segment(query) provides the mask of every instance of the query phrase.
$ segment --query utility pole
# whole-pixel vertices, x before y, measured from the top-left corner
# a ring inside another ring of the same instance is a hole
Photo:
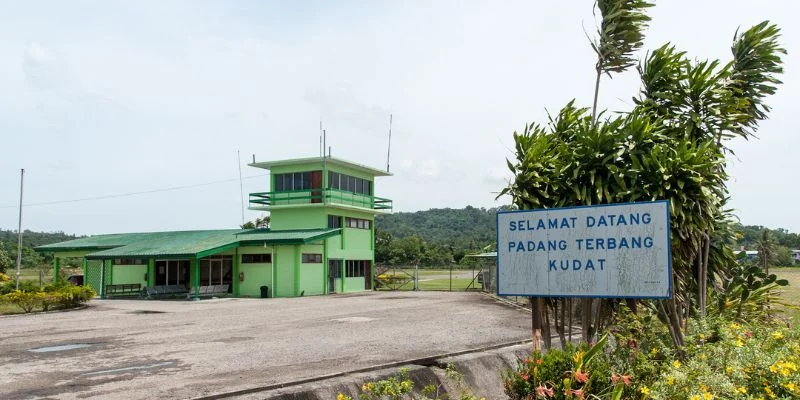
[[[19,290],[20,274],[21,263],[22,249],[22,213],[23,191],[24,173],[24,169],[21,169],[20,186],[20,198],[19,209],[18,232],[18,245],[17,249],[16,272],[16,289]]]

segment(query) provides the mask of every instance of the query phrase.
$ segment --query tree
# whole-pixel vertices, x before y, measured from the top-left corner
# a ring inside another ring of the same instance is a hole
[[[262,217],[258,217],[253,221],[249,221],[239,227],[243,229],[256,229],[269,228],[270,222],[270,217],[271,216],[267,215]]]
[[[734,36],[733,60],[723,65],[717,60],[694,61],[668,43],[651,53],[636,67],[643,85],[633,109],[626,113],[608,115],[577,106],[571,101],[544,125],[528,124],[521,133],[514,132],[515,159],[507,162],[515,178],[500,194],[510,194],[517,209],[532,209],[665,199],[670,201],[674,299],[651,304],[669,324],[676,347],[683,344],[683,318],[691,310],[693,301],[703,310],[709,282],[728,278],[735,259],[730,248],[729,216],[724,209],[728,199],[726,167],[727,140],[734,137],[750,137],[769,111],[763,100],[775,91],[780,82],[775,76],[782,71],[780,55],[786,52],[778,45],[779,29],[766,21]],[[641,43],[642,34],[635,31],[644,27],[647,19],[639,14],[649,4],[637,1],[602,0],[597,4],[604,16],[599,39],[593,47],[598,55],[597,71],[602,72],[607,53],[618,58],[607,70],[620,73],[633,63],[629,53]],[[607,302],[592,308],[590,299],[583,311],[584,340],[588,340],[610,318],[614,303]],[[627,34],[606,34],[606,26],[610,31],[625,26]],[[618,51],[604,50],[604,46],[619,46]],[[595,310],[593,327],[590,318],[591,310]]]
[[[770,262],[774,259],[775,255],[775,245],[770,235],[768,230],[763,230],[761,235],[756,242],[756,250],[758,251],[759,259],[763,268],[765,274],[769,275],[769,266]]]
[[[0,273],[4,274],[10,269],[14,268],[14,260],[10,257],[8,253],[5,249],[5,246],[0,241]]]

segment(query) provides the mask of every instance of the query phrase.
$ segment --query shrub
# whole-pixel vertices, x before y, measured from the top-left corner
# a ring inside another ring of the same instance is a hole
[[[603,398],[620,399],[625,387],[630,384],[630,375],[614,373],[602,353],[609,338],[605,336],[594,345],[568,346],[564,349],[552,349],[544,354],[537,352],[530,357],[519,361],[514,370],[508,370],[502,375],[504,388],[507,396],[512,400],[535,399],[570,399]]]
[[[42,301],[44,297],[44,292],[32,292],[34,291],[27,292],[19,290],[15,290],[10,293],[3,295],[6,302],[13,304],[19,307],[23,312],[28,313],[32,312],[35,308],[40,307]]]
[[[13,290],[6,294],[0,296],[0,301],[15,305],[21,309],[24,313],[29,313],[39,309],[43,311],[48,311],[52,309],[66,309],[78,307],[91,299],[95,297],[96,293],[90,288],[70,285],[60,286],[46,286],[44,290]]]
[[[0,273],[0,283],[8,282],[11,280],[9,276],[4,273]]]

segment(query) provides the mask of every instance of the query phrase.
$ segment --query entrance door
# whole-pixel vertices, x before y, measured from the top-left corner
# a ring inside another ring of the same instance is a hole
[[[189,260],[158,260],[155,264],[155,285],[187,285],[189,280]]]
[[[328,286],[328,293],[336,293],[336,280],[340,278],[341,273],[342,260],[333,259],[329,259],[329,263]]]
[[[222,256],[212,256],[204,258],[200,260],[200,285],[203,286],[228,284],[228,293],[232,293],[233,273],[233,260],[231,255],[224,255]]]

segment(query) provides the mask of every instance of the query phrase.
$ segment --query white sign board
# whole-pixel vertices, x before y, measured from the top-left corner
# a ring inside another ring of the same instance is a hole
[[[497,216],[497,293],[502,296],[636,298],[669,298],[671,294],[671,278],[669,205],[667,201],[627,203],[568,208],[499,212]]]

